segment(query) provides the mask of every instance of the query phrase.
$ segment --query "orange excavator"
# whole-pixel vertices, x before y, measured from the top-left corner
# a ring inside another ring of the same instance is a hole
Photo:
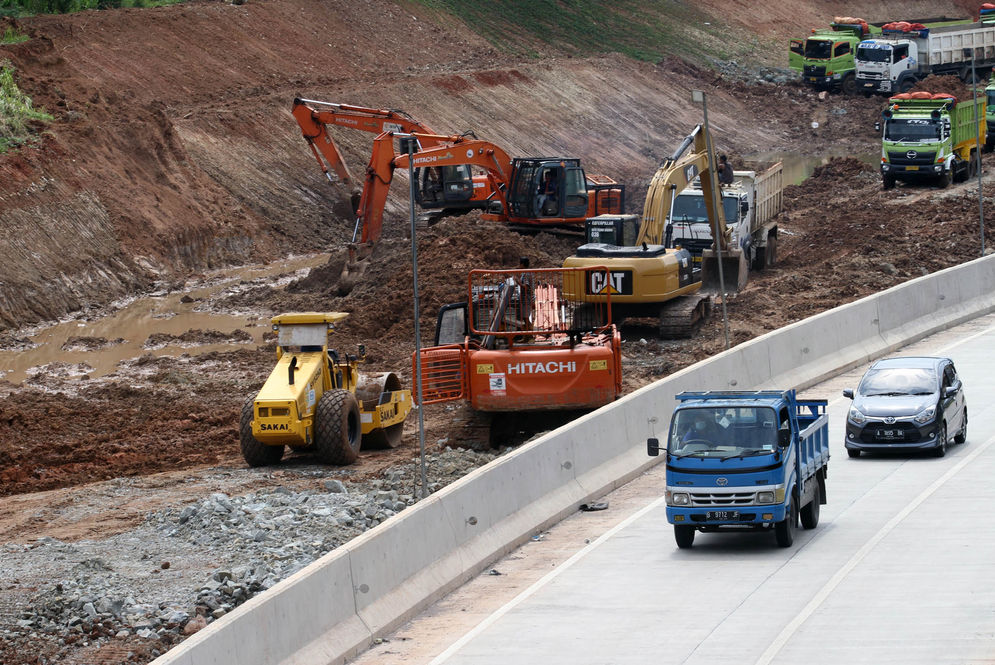
[[[624,209],[624,186],[605,176],[586,176],[578,159],[559,157],[512,158],[498,145],[466,135],[454,136],[430,135],[414,132],[399,136],[400,154],[394,151],[393,134],[388,132],[376,137],[357,216],[365,225],[363,235],[374,239],[379,233],[384,205],[395,169],[408,169],[410,161],[416,170],[444,169],[462,165],[478,168],[485,173],[489,204],[481,219],[528,227],[562,227],[583,225],[588,218],[604,214],[621,214]],[[412,154],[409,161],[409,146]]]
[[[436,146],[443,137],[433,140],[438,135],[426,125],[399,109],[380,109],[306,99],[295,98],[292,113],[321,169],[330,182],[334,183],[332,172],[336,174],[338,181],[347,186],[355,185],[355,181],[348,168],[337,145],[329,131],[329,127],[349,128],[381,135],[387,132],[408,133],[417,132],[425,137],[425,147]],[[420,169],[416,174],[418,185],[416,192],[417,202],[424,210],[435,211],[438,215],[488,207],[490,193],[485,175],[474,177],[469,166],[460,164],[437,169]],[[376,242],[365,232],[374,226],[359,218],[356,229],[362,226],[364,230],[363,242]],[[359,191],[352,191],[351,198],[353,212],[357,214],[362,197]]]
[[[532,414],[555,412],[568,413],[596,408],[615,400],[622,391],[620,335],[611,321],[611,297],[567,299],[565,293],[583,293],[583,283],[597,269],[523,269],[513,270],[471,270],[466,301],[443,306],[439,312],[434,346],[421,350],[422,404],[464,400],[476,411],[491,414],[490,441],[493,446],[508,443],[509,429]],[[417,377],[418,354],[412,356]]]

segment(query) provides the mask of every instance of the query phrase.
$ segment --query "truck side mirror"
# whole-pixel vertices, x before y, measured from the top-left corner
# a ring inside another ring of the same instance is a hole
[[[650,456],[658,456],[660,451],[659,440],[656,438],[648,438],[647,441],[647,454]]]
[[[843,396],[848,398],[852,400],[854,397],[854,393],[852,389],[844,389],[842,392]]]
[[[740,206],[740,210],[742,215],[746,215],[748,212],[750,207],[748,202],[746,201],[742,201]]]
[[[789,447],[791,440],[791,433],[790,429],[780,429],[778,432],[778,445],[782,448]]]
[[[874,127],[875,131],[881,131],[881,125],[880,121],[878,121],[874,123]]]

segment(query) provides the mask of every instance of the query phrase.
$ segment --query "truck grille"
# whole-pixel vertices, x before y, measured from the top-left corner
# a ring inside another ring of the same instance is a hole
[[[755,498],[755,492],[727,493],[691,492],[691,505],[697,507],[741,505],[753,505]]]
[[[863,72],[859,75],[861,79],[870,80],[883,80],[886,78],[883,72]]]
[[[803,72],[805,76],[825,76],[826,68],[824,65],[804,65]]]
[[[935,161],[936,151],[931,151],[927,152],[911,149],[904,151],[888,151],[888,158],[890,163],[897,166],[914,165],[932,165]]]

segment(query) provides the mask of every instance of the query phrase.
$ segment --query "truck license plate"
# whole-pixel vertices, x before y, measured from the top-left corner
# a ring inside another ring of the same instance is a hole
[[[812,82],[816,82],[818,80],[817,77],[811,77],[808,79]]]
[[[739,511],[708,511],[706,514],[706,520],[739,520]]]
[[[919,166],[913,165],[911,166],[907,166],[906,169],[910,171],[915,171],[919,170]]]

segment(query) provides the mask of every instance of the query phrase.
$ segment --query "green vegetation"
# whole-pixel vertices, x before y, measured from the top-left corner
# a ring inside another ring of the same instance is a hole
[[[13,76],[14,70],[9,62],[0,61],[0,155],[10,149],[30,142],[34,136],[28,125],[29,121],[42,121],[47,122],[52,120],[52,116],[32,108],[31,99],[24,94],[17,86]]]
[[[475,0],[410,0],[414,3],[455,16],[501,50],[527,57],[535,52],[537,43],[549,48],[583,56],[612,52],[617,52],[639,60],[656,61],[669,54],[679,54],[693,60],[735,57],[743,48],[727,37],[731,30],[706,14],[679,0],[617,0],[608,4],[597,0],[503,0],[499,2],[479,2]]]
[[[28,36],[20,33],[14,28],[8,26],[0,36],[0,45],[15,44],[29,40]]]
[[[176,4],[184,0],[0,0],[0,16],[27,16],[37,14],[61,14],[93,9],[107,9],[141,7],[152,7]]]

